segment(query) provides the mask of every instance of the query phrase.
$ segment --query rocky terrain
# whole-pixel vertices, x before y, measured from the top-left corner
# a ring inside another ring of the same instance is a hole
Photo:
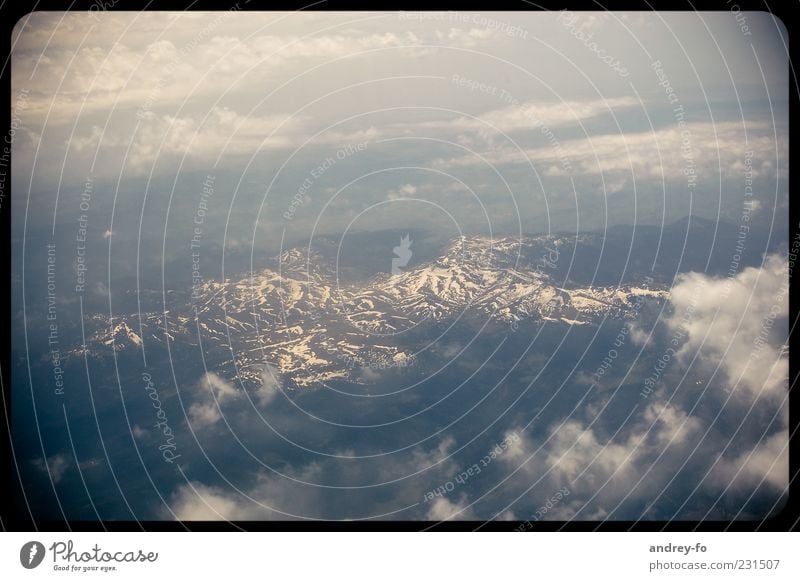
[[[91,356],[140,349],[152,342],[189,344],[233,362],[233,371],[242,382],[259,382],[267,364],[291,387],[312,387],[336,379],[364,382],[363,368],[405,367],[415,360],[415,347],[406,334],[427,327],[445,326],[464,318],[485,325],[512,327],[522,324],[593,325],[607,317],[625,319],[635,315],[639,301],[666,299],[668,292],[648,284],[601,287],[571,285],[557,281],[551,268],[559,257],[559,248],[570,240],[540,237],[491,239],[480,237],[461,237],[451,242],[439,258],[392,274],[377,274],[365,282],[340,284],[334,264],[311,249],[292,249],[281,254],[270,268],[223,281],[205,281],[188,296],[184,308],[116,316],[94,315],[90,320],[87,347]]]

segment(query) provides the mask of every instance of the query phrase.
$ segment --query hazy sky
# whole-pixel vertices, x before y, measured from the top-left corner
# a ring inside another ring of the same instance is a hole
[[[13,88],[19,125],[14,146],[14,202],[42,209],[43,223],[75,220],[77,200],[91,178],[95,220],[124,236],[124,225],[112,224],[108,207],[116,192],[118,212],[129,210],[155,222],[168,213],[171,231],[191,222],[205,179],[213,177],[215,198],[209,212],[237,232],[232,244],[267,243],[308,234],[411,224],[433,227],[449,224],[480,232],[597,229],[615,223],[671,221],[691,213],[736,218],[741,212],[745,167],[754,171],[759,207],[767,217],[786,200],[788,78],[785,29],[772,15],[719,13],[217,13],[34,13],[18,23],[14,35]]]

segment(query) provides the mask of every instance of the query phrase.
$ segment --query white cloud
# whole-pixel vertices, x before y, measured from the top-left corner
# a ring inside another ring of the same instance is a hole
[[[221,402],[226,399],[236,397],[239,392],[235,386],[214,372],[207,372],[204,380],[200,382],[200,385],[209,388],[213,393],[216,399]]]
[[[463,346],[457,343],[448,343],[446,344],[438,344],[433,347],[434,350],[441,354],[441,356],[448,360],[456,356],[463,348]]]
[[[700,433],[701,421],[672,406],[654,401],[637,417],[626,435],[603,439],[595,429],[578,420],[569,420],[560,425],[553,426],[543,442],[524,436],[512,444],[500,460],[512,469],[521,469],[517,484],[525,489],[547,473],[539,490],[554,490],[566,486],[572,496],[570,502],[557,505],[547,518],[568,518],[578,509],[610,511],[622,503],[650,497],[670,480],[683,459],[691,437]],[[586,512],[581,512],[580,518],[589,518]]]
[[[277,368],[268,364],[264,368],[261,374],[261,380],[262,384],[260,389],[256,392],[256,397],[259,404],[263,407],[267,406],[275,397],[279,393],[282,388]]]
[[[215,425],[222,417],[221,412],[223,405],[234,399],[238,398],[240,392],[236,387],[214,372],[207,372],[197,387],[201,394],[200,401],[194,403],[188,408],[187,415],[191,424],[194,429],[206,428]]]
[[[367,382],[375,382],[379,381],[383,377],[380,371],[376,369],[369,367],[363,367],[360,371],[359,378]]]
[[[433,521],[456,520],[469,520],[475,517],[471,510],[467,507],[468,503],[465,496],[456,501],[452,501],[444,497],[438,497],[432,501],[427,513],[427,519]]]
[[[574,485],[573,480],[580,476],[580,483],[589,489],[596,490],[610,481],[614,481],[610,488],[617,488],[621,482],[628,491],[636,476],[634,462],[640,443],[637,438],[619,443],[599,441],[594,431],[575,421],[569,421],[552,433],[552,439],[546,449],[545,462],[552,470],[559,484]]]
[[[128,140],[117,137],[113,129],[105,132],[95,125],[85,134],[78,133],[69,143],[75,152],[93,156],[98,148],[107,153],[116,152],[116,159],[122,160],[127,150],[127,164],[130,169],[139,172],[147,172],[158,161],[175,161],[185,156],[191,161],[214,162],[218,156],[247,157],[259,151],[289,147],[297,144],[296,132],[301,123],[301,119],[292,119],[279,115],[257,116],[243,116],[227,108],[213,107],[204,117],[187,115],[179,117],[148,112],[143,115],[129,148]]]
[[[651,341],[651,333],[642,329],[635,323],[632,322],[627,324],[630,339],[632,343],[637,346],[647,346]]]
[[[194,429],[200,429],[215,425],[222,418],[218,403],[210,402],[212,403],[195,403],[190,406],[187,413],[190,423]]]
[[[174,517],[165,512],[162,516],[184,520],[243,520],[303,518],[369,518],[381,514],[395,514],[400,517],[411,516],[411,512],[395,512],[403,507],[419,511],[419,518],[473,518],[473,511],[466,509],[468,502],[466,495],[432,504],[423,502],[424,491],[432,490],[455,475],[458,467],[452,462],[451,453],[456,441],[448,436],[428,450],[420,446],[407,453],[365,460],[356,458],[354,450],[344,450],[330,457],[291,467],[282,467],[279,474],[264,470],[247,475],[249,484],[239,486],[239,491],[230,486],[212,486],[198,482],[182,484],[175,489],[170,502]],[[355,491],[336,487],[386,483],[393,493],[375,504],[363,499],[372,499],[371,490],[384,497],[383,489],[368,487]]]
[[[651,131],[599,134],[555,141],[543,146],[519,150],[505,144],[483,155],[493,165],[518,164],[539,166],[546,175],[602,175],[616,178],[610,183],[613,194],[621,177],[633,174],[637,180],[650,179],[686,180],[688,171],[694,171],[699,180],[706,179],[717,180],[722,176],[742,176],[741,162],[752,150],[754,166],[778,154],[785,159],[788,141],[779,133],[777,142],[769,124],[753,122],[747,124],[747,135],[741,122],[694,122],[686,124],[691,153],[685,156],[683,129],[670,125]],[[481,166],[484,162],[476,156],[466,155],[452,158],[434,160],[434,166],[443,169],[462,166]],[[587,111],[595,110],[590,106]]]
[[[175,115],[163,114],[148,111],[139,116],[136,129],[113,125],[105,130],[95,125],[83,130],[78,129],[68,143],[74,157],[81,156],[82,163],[88,164],[98,151],[112,160],[108,171],[119,171],[123,158],[128,171],[138,174],[147,174],[158,162],[174,169],[174,164],[180,162],[189,167],[201,166],[206,167],[221,158],[231,161],[244,162],[260,152],[294,149],[303,144],[313,132],[309,125],[309,119],[301,116],[244,114],[226,107],[214,106],[205,113]],[[311,146],[363,143],[375,138],[381,133],[373,127],[345,132],[331,131],[322,133],[307,144]]]
[[[440,466],[449,460],[451,456],[451,451],[456,442],[453,437],[448,435],[440,440],[437,446],[429,451],[426,451],[419,447],[414,450],[408,472],[422,472],[430,469],[436,466]],[[455,466],[453,465],[448,468],[455,471]]]
[[[781,402],[788,390],[788,359],[782,347],[787,338],[780,336],[780,329],[788,316],[788,264],[785,257],[777,255],[767,257],[762,268],[747,268],[733,278],[712,278],[700,273],[688,273],[681,276],[671,292],[671,301],[675,308],[674,314],[667,323],[675,331],[683,329],[688,338],[677,353],[686,360],[699,351],[703,360],[719,365],[727,374],[729,387],[752,398],[766,398]]]
[[[297,471],[290,470],[284,477],[268,473],[260,473],[252,486],[238,491],[232,488],[224,489],[195,482],[180,485],[173,494],[170,505],[175,519],[180,520],[248,520],[299,518],[305,517],[314,518],[320,509],[320,488],[302,483],[316,481],[322,476],[319,464],[312,463]]]
[[[436,35],[439,42],[457,46],[471,48],[478,45],[482,41],[492,38],[495,33],[490,29],[471,28],[469,29],[455,28],[453,27],[446,31],[437,30]]]
[[[747,500],[763,482],[780,495],[788,487],[787,430],[767,436],[768,430],[747,412],[758,403],[769,417],[778,412],[778,423],[786,424],[785,406],[788,384],[788,359],[783,348],[788,310],[787,264],[785,256],[767,256],[762,268],[748,268],[732,278],[718,279],[697,272],[681,275],[670,295],[674,310],[666,321],[672,337],[679,337],[675,360],[686,367],[696,355],[703,366],[719,366],[735,399],[729,402],[727,393],[703,395],[705,402],[725,401],[724,416],[720,418],[718,405],[698,407],[690,417],[681,407],[680,401],[688,395],[670,390],[654,393],[648,406],[633,415],[629,425],[611,437],[600,423],[572,419],[552,428],[545,438],[522,437],[501,459],[510,469],[519,469],[518,492],[540,479],[539,493],[567,485],[572,495],[568,501],[557,505],[547,518],[603,518],[624,511],[626,506],[642,506],[644,517],[657,501],[662,510],[694,510],[669,497],[667,489],[685,486],[682,471],[702,476],[707,469],[711,472],[696,486],[709,494]],[[631,333],[633,342],[644,345],[644,333]]]
[[[744,490],[748,493],[764,482],[778,491],[787,491],[789,482],[789,463],[788,454],[789,436],[788,431],[781,431],[765,439],[757,444],[752,448],[734,457],[721,457],[712,471],[711,478],[721,489],[729,486],[735,490]]]
[[[603,115],[617,114],[624,110],[637,107],[641,107],[641,103],[633,97],[617,97],[607,99],[584,101],[567,101],[547,103],[532,101],[492,111],[481,115],[479,119],[484,122],[491,125],[504,132],[528,131],[542,127],[555,127],[570,124],[574,124]],[[477,129],[485,129],[485,125],[465,119],[460,122]]]
[[[36,460],[32,463],[43,472],[48,473],[55,484],[58,484],[62,479],[66,471],[72,465],[72,458],[68,454],[62,453],[47,457],[44,461],[41,458]]]
[[[228,12],[214,15],[172,13],[158,18],[138,13],[124,14],[95,13],[97,21],[84,14],[34,14],[17,30],[13,63],[16,78],[26,78],[26,87],[31,93],[28,114],[52,123],[69,122],[77,115],[111,108],[140,107],[148,111],[182,104],[188,96],[213,100],[225,92],[242,90],[242,80],[270,83],[277,76],[345,56],[393,47],[413,55],[421,50],[419,46],[434,39],[434,31],[428,31],[426,40],[410,29],[372,31],[352,27],[341,31],[341,25],[356,16],[329,17],[332,23],[338,22],[340,31],[298,27],[298,19],[288,15],[253,14],[237,15]],[[447,45],[471,47],[491,37],[482,30],[451,28]],[[287,28],[302,29],[303,34],[288,32]],[[90,27],[93,34],[85,36]]]
[[[397,188],[390,190],[387,194],[387,199],[392,200],[407,198],[412,197],[416,194],[418,190],[417,186],[410,184],[405,184]]]
[[[179,487],[173,498],[171,508],[176,519],[185,521],[200,520],[245,520],[252,517],[246,498],[240,499],[234,495],[225,493],[222,489],[208,486],[195,482]]]
[[[713,278],[701,273],[684,273],[670,292],[674,309],[666,321],[676,354],[672,365],[684,365],[674,371],[681,374],[697,355],[705,375],[718,366],[733,394],[709,392],[702,395],[703,405],[697,405],[697,392],[666,389],[652,393],[648,405],[633,413],[627,426],[607,428],[598,409],[603,402],[584,407],[587,419],[574,418],[553,426],[543,437],[521,437],[500,459],[511,470],[519,469],[511,487],[519,496],[536,482],[532,497],[548,495],[563,485],[571,491],[568,502],[559,503],[547,517],[591,519],[625,515],[646,517],[656,510],[661,514],[698,514],[691,503],[681,506],[684,498],[669,495],[698,493],[728,497],[735,502],[747,500],[764,481],[773,492],[781,495],[788,485],[787,430],[771,433],[773,424],[765,425],[757,419],[762,411],[767,419],[777,414],[776,425],[786,424],[785,401],[788,385],[788,361],[784,348],[788,310],[787,264],[785,256],[768,255],[762,268],[748,268],[730,279]],[[646,335],[632,326],[631,339],[640,346],[646,343]],[[685,411],[684,405],[693,405],[692,416]],[[750,413],[758,403],[759,414]]]

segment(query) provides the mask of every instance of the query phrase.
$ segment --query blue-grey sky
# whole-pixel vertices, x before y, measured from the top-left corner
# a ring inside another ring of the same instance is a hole
[[[616,223],[669,222],[691,213],[729,219],[740,215],[745,163],[754,169],[759,207],[768,215],[786,202],[788,76],[785,28],[766,13],[485,13],[221,13],[33,13],[19,22],[14,35],[13,85],[19,129],[14,146],[15,203],[31,203],[43,221],[71,220],[87,179],[95,183],[95,213],[117,196],[118,209],[142,214],[144,224],[168,214],[171,232],[189,224],[205,177],[214,176],[216,197],[209,211],[234,228],[224,244],[274,244],[280,237],[303,238],[312,228],[317,233],[411,225],[435,228],[456,221],[465,231],[498,232],[597,229]],[[124,224],[112,224],[106,207],[107,229],[124,234]]]

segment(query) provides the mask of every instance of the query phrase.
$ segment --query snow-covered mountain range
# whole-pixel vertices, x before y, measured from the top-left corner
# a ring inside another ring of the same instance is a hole
[[[94,315],[95,327],[87,347],[92,355],[145,348],[149,343],[180,342],[201,348],[231,362],[231,371],[241,381],[259,383],[267,365],[289,386],[302,387],[321,385],[330,380],[370,381],[365,369],[408,366],[415,361],[415,347],[406,334],[423,328],[449,325],[462,318],[506,330],[525,324],[593,325],[605,318],[633,318],[641,301],[666,299],[667,291],[646,283],[613,287],[576,286],[554,280],[554,262],[569,258],[560,255],[559,248],[570,241],[566,238],[540,237],[507,238],[461,237],[451,242],[437,259],[404,269],[396,274],[378,274],[365,281],[341,283],[334,263],[310,249],[292,249],[281,254],[270,268],[222,281],[205,281],[194,288],[184,307],[113,317]]]

